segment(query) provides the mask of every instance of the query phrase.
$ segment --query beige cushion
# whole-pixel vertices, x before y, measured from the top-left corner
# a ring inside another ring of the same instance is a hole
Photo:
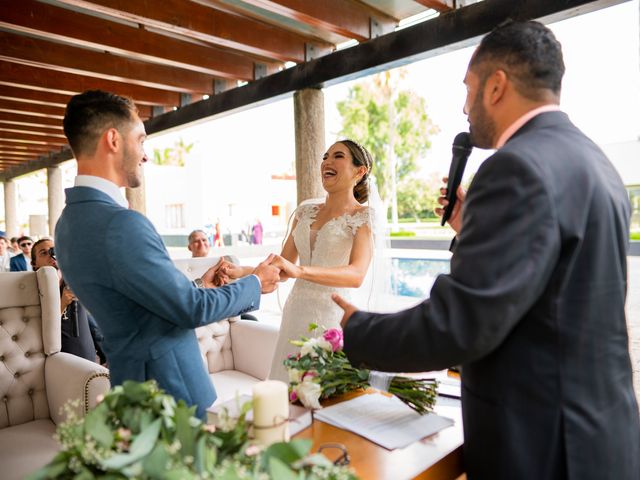
[[[216,391],[217,397],[214,405],[233,399],[238,394],[244,394],[251,395],[253,386],[259,381],[257,378],[235,370],[226,370],[210,374],[210,375]]]
[[[59,444],[54,440],[55,426],[51,420],[42,419],[6,428],[0,429],[0,477],[4,480],[22,480],[28,474],[47,464],[59,450]]]
[[[237,370],[252,376],[260,380],[267,379],[270,369],[276,346],[279,331],[277,327],[250,320],[239,320],[230,324],[230,331],[234,368]]]

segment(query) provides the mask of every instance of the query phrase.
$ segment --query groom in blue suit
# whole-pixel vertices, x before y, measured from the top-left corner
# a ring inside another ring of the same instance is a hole
[[[132,100],[102,91],[89,91],[73,97],[67,106],[64,121],[64,131],[78,163],[78,173],[74,187],[66,190],[66,206],[57,225],[55,238],[59,265],[68,284],[97,321],[104,335],[103,349],[109,364],[112,386],[127,380],[143,381],[154,378],[162,389],[196,407],[201,418],[216,398],[215,390],[205,369],[194,328],[259,308],[260,294],[274,291],[280,270],[270,264],[270,257],[255,269],[254,274],[232,284],[215,288],[214,279],[218,266],[213,267],[193,283],[175,268],[159,235],[149,220],[138,212],[128,209],[119,187],[135,188],[141,184],[143,163],[148,160],[142,145],[147,135]]]

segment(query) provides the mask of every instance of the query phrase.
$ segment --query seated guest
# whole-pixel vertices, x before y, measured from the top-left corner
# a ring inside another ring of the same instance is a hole
[[[60,350],[96,362],[96,349],[90,326],[91,318],[89,313],[77,300],[74,294],[65,283],[58,268],[54,252],[54,241],[45,237],[35,243],[31,252],[31,263],[34,271],[45,266],[51,266],[57,269],[60,280],[61,320],[62,346]],[[101,336],[98,330],[97,334]]]
[[[33,243],[32,239],[27,236],[22,236],[17,241],[20,251],[16,253],[16,255],[10,259],[10,271],[32,271],[31,260],[31,251]]]
[[[201,257],[206,257],[209,255],[210,247],[209,241],[207,236],[205,232],[201,230],[195,230],[191,232],[188,238],[188,249],[192,254],[192,258]]]
[[[4,232],[0,232],[0,273],[5,272],[10,272],[10,260],[11,256],[8,250],[9,244]]]
[[[9,252],[11,256],[15,256],[16,254],[20,253],[20,250],[18,244],[18,237],[11,237],[11,238],[9,242]]]

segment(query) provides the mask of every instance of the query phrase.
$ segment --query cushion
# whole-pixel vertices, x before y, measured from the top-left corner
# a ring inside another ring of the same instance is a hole
[[[59,444],[54,440],[55,426],[51,420],[38,420],[0,429],[0,460],[1,470],[0,477],[4,480],[22,480],[28,474],[47,464],[59,450]]]
[[[252,387],[258,380],[256,378],[241,372],[233,370],[225,370],[210,374],[210,377],[214,385],[217,394],[217,398],[214,405],[233,399],[238,394],[243,394],[252,395]]]

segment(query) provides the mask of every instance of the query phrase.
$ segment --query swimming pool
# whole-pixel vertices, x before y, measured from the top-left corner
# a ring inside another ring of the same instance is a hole
[[[419,298],[424,298],[428,297],[432,286],[437,276],[441,274],[445,274],[450,272],[450,260],[447,258],[402,258],[392,257],[392,280],[391,285],[393,294],[400,296]]]

